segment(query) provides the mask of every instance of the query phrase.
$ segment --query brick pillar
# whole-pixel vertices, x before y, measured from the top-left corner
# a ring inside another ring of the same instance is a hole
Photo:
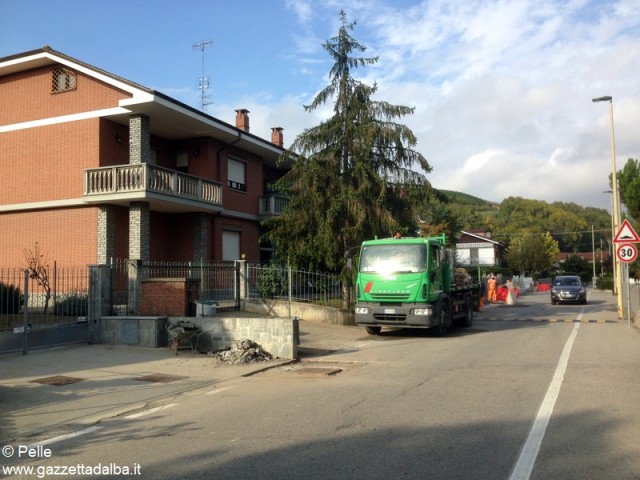
[[[193,262],[197,263],[201,262],[208,263],[209,256],[208,255],[209,251],[208,247],[209,241],[209,232],[210,214],[204,213],[194,213],[194,225],[193,246],[192,248],[193,254],[192,258]]]
[[[129,163],[132,164],[149,163],[151,158],[150,137],[150,120],[148,116],[142,115],[132,115],[129,119]]]
[[[111,205],[102,205],[98,207],[98,234],[97,257],[98,264],[108,264],[110,260],[115,256],[115,233],[116,228],[115,223],[115,207]]]
[[[129,209],[129,266],[128,270],[129,274],[128,283],[128,313],[138,315],[140,310],[141,272],[142,262],[147,262],[150,258],[150,213],[149,204],[145,202],[131,202]]]

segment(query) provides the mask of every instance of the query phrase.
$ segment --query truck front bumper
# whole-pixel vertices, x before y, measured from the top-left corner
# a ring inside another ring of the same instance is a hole
[[[411,327],[412,328],[430,328],[438,325],[433,305],[428,304],[407,304],[400,306],[387,306],[375,304],[363,304],[357,303],[355,309],[355,319],[356,325],[365,326]]]

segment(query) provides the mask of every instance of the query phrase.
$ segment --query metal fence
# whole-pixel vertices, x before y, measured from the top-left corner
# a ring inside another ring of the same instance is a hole
[[[158,278],[188,278],[198,280],[199,290],[198,299],[203,300],[213,300],[239,306],[239,264],[230,262],[220,263],[185,262],[146,262],[142,264],[141,279]]]
[[[251,298],[283,299],[329,306],[341,306],[343,293],[342,283],[338,275],[322,272],[298,270],[283,266],[248,264],[241,262],[210,263],[186,262],[144,262],[138,267],[141,280],[152,278],[189,278],[198,280],[199,299],[216,301],[238,309],[241,294]],[[22,326],[25,308],[28,307],[29,323],[34,326],[54,325],[75,322],[88,314],[89,278],[88,267],[59,267],[55,264],[48,271],[44,282],[27,275],[25,281],[25,268],[0,268],[0,331]],[[112,314],[126,314],[128,305],[130,261],[125,259],[110,261],[111,275]],[[27,305],[25,305],[25,290],[28,290]]]
[[[338,275],[328,273],[298,270],[287,267],[268,265],[251,265],[247,266],[247,297],[252,298],[259,298],[282,299],[299,302],[312,303],[320,305],[338,307],[342,306],[343,290],[342,283]]]
[[[86,317],[88,310],[88,272],[87,267],[59,267],[55,264],[44,272],[39,278],[35,278],[29,270],[22,268],[0,268],[0,330],[10,330],[23,325],[25,313],[28,313],[29,323],[32,327],[73,323],[77,322],[79,317]]]

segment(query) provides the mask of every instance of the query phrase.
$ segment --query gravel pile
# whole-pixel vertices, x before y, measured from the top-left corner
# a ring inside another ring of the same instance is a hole
[[[214,352],[209,352],[208,355],[222,362],[233,364],[244,364],[270,360],[273,358],[271,354],[263,350],[260,345],[253,341],[248,339],[234,341],[230,348],[222,351]]]

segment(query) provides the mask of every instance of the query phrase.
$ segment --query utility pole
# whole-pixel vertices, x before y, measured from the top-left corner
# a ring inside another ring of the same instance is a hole
[[[202,54],[202,62],[201,75],[198,80],[198,87],[201,92],[200,108],[203,112],[206,106],[213,102],[206,102],[206,91],[209,87],[209,77],[205,76],[205,69],[204,65],[205,61],[205,56],[204,52],[205,48],[211,47],[213,43],[210,39],[193,44],[193,49],[200,49]]]

